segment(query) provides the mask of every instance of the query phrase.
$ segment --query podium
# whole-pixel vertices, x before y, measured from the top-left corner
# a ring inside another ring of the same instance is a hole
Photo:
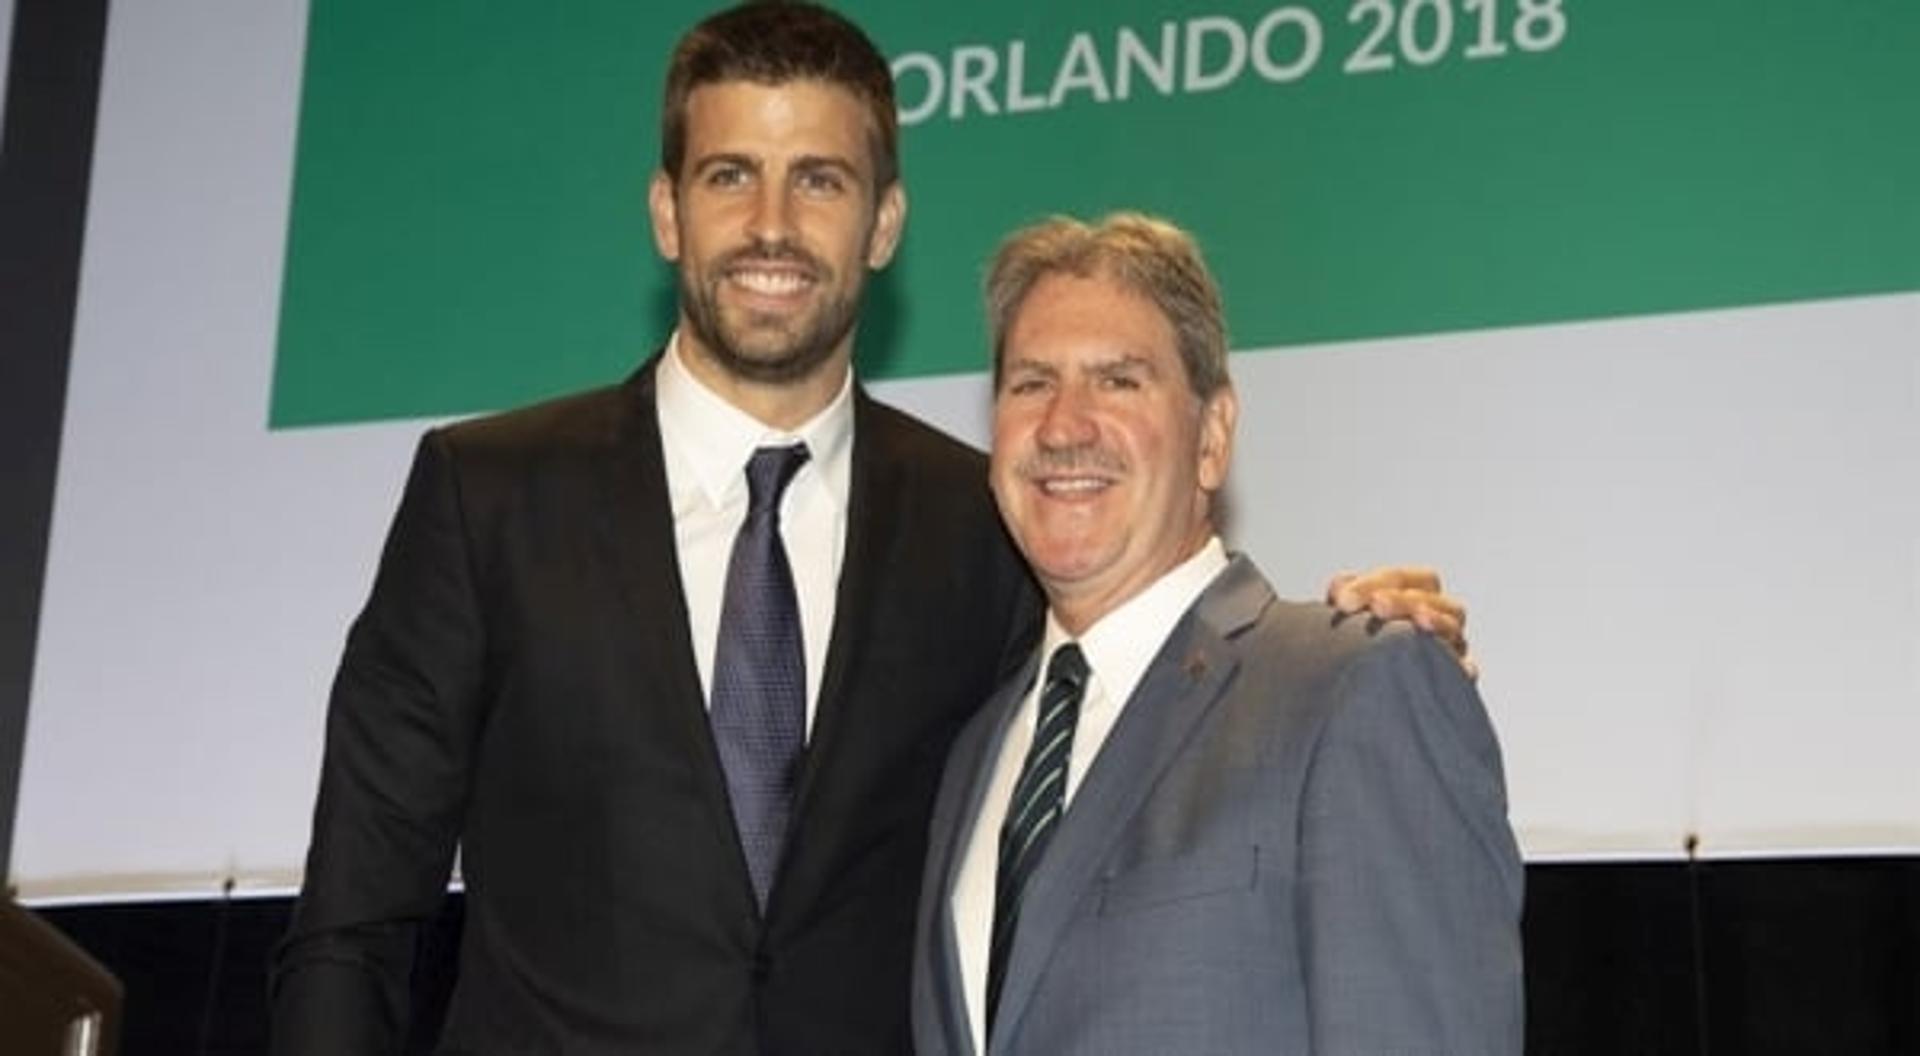
[[[118,981],[71,941],[29,911],[9,901],[0,905],[0,1051],[13,1056],[111,1056],[117,1050],[123,992]]]

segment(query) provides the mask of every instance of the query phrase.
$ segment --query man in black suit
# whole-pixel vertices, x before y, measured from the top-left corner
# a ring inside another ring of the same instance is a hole
[[[649,188],[656,245],[680,271],[679,323],[666,348],[621,385],[428,432],[421,442],[368,604],[352,628],[334,689],[305,887],[274,973],[276,1053],[393,1053],[406,1037],[410,972],[419,925],[436,913],[458,847],[467,895],[466,931],[441,1051],[523,1053],[905,1052],[913,910],[931,800],[952,735],[1031,647],[1039,613],[1031,583],[996,521],[980,454],[867,397],[850,378],[851,347],[866,270],[887,264],[906,218],[888,64],[851,23],[808,4],[752,4],[708,18],[677,46],[663,108],[662,167]],[[779,463],[768,486],[756,475],[766,455]],[[1442,620],[1449,602],[1415,593]]]

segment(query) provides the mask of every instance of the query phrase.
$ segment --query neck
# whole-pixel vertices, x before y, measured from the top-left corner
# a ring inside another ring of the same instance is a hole
[[[1101,620],[1129,602],[1200,552],[1214,535],[1211,525],[1207,522],[1176,557],[1137,575],[1112,583],[1081,585],[1048,582],[1041,576],[1041,584],[1055,619],[1073,638],[1079,638]]]
[[[695,338],[683,320],[677,339],[681,362],[694,377],[732,405],[771,428],[790,433],[813,418],[831,403],[843,386],[850,367],[852,339],[851,333],[816,367],[802,376],[772,382],[745,377],[725,367]]]

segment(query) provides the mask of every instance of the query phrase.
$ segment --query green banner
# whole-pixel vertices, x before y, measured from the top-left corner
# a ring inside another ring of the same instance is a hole
[[[1262,347],[1920,289],[1920,3],[1883,0],[1823,6],[1777,0],[1678,4],[1649,0],[1344,0],[1339,2],[1039,4],[981,0],[964,4],[845,3],[896,66],[911,214],[903,253],[871,291],[859,355],[869,379],[983,370],[979,271],[1002,234],[1042,215],[1140,208],[1168,215],[1198,233],[1225,286],[1235,347]],[[482,4],[312,0],[292,213],[271,409],[275,428],[496,409],[622,375],[663,338],[672,320],[672,281],[652,250],[644,208],[666,52],[711,7],[622,0],[497,0]]]

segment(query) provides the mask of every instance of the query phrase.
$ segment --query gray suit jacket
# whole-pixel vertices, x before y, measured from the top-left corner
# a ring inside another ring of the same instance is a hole
[[[1027,890],[989,1051],[995,1055],[1257,1053],[1327,1056],[1497,1056],[1521,1052],[1523,1008],[1519,924],[1524,872],[1509,828],[1498,745],[1481,702],[1453,659],[1427,635],[1340,617],[1324,606],[1281,602],[1249,560],[1237,556],[1180,621],[1156,656],[1088,772]],[[961,855],[1004,730],[1034,675],[1034,662],[994,696],[955,743],[933,816],[914,961],[914,1035],[920,1056],[975,1052],[966,1024],[950,901]]]

